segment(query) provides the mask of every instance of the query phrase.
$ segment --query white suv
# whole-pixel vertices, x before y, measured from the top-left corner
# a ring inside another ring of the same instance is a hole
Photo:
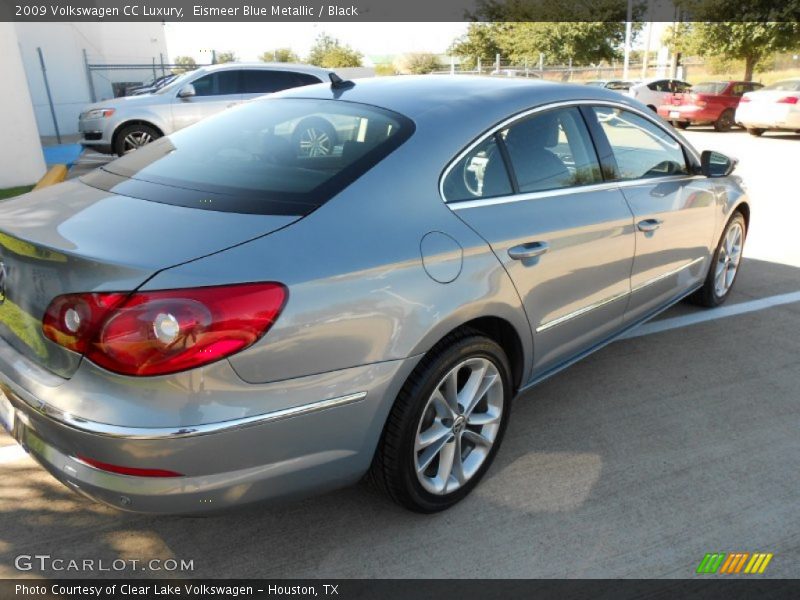
[[[228,63],[198,69],[183,75],[153,93],[112,99],[87,106],[79,116],[79,130],[82,134],[81,145],[97,151],[121,155],[134,150],[158,138],[193,124],[200,120],[251,98],[291,88],[331,81],[332,71],[314,66],[283,63]]]
[[[629,88],[627,94],[645,104],[656,113],[659,106],[665,103],[672,93],[682,93],[688,91],[692,86],[687,82],[675,79],[652,79],[641,82],[637,82]]]

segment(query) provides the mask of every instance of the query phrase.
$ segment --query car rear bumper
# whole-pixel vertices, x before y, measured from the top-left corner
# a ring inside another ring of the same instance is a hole
[[[717,120],[721,114],[721,110],[715,109],[711,109],[694,105],[663,105],[658,108],[658,115],[667,120],[674,121],[702,123],[713,122]]]
[[[772,104],[751,102],[740,106],[736,113],[736,121],[748,128],[756,128],[778,130],[800,130],[800,109],[795,105],[787,105],[781,106]]]
[[[0,388],[13,408],[11,435],[58,480],[78,492],[119,509],[150,513],[194,513],[343,486],[358,480],[368,468],[393,398],[417,360],[409,359],[386,362],[257,387],[268,394],[278,386],[295,391],[294,397],[308,398],[309,393],[317,395],[315,402],[304,402],[259,414],[194,425],[132,426],[122,423],[106,423],[71,414],[34,395],[15,381],[13,366],[7,363],[7,346],[0,354]],[[139,469],[155,469],[181,474],[169,477],[120,474],[108,470],[108,465]],[[337,390],[352,388],[352,394],[337,394]],[[231,407],[231,415],[242,414],[241,408]],[[186,406],[184,412],[191,415],[191,406]]]

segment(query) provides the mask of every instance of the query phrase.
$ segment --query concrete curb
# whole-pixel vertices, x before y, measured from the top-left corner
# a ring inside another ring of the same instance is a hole
[[[33,188],[35,190],[50,186],[64,181],[68,173],[68,169],[66,165],[62,164],[56,164],[51,167]]]

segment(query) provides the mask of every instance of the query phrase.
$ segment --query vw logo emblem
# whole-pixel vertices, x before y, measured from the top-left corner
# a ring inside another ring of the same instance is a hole
[[[7,276],[5,264],[0,260],[0,306],[4,303],[6,299],[6,282]]]

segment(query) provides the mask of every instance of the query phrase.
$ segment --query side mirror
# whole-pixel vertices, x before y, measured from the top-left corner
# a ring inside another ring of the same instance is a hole
[[[706,150],[701,153],[701,173],[707,177],[724,177],[730,175],[734,170],[739,160],[727,156],[719,152]]]
[[[194,87],[191,83],[185,85],[179,90],[178,95],[179,98],[188,98],[193,97],[197,94]]]

